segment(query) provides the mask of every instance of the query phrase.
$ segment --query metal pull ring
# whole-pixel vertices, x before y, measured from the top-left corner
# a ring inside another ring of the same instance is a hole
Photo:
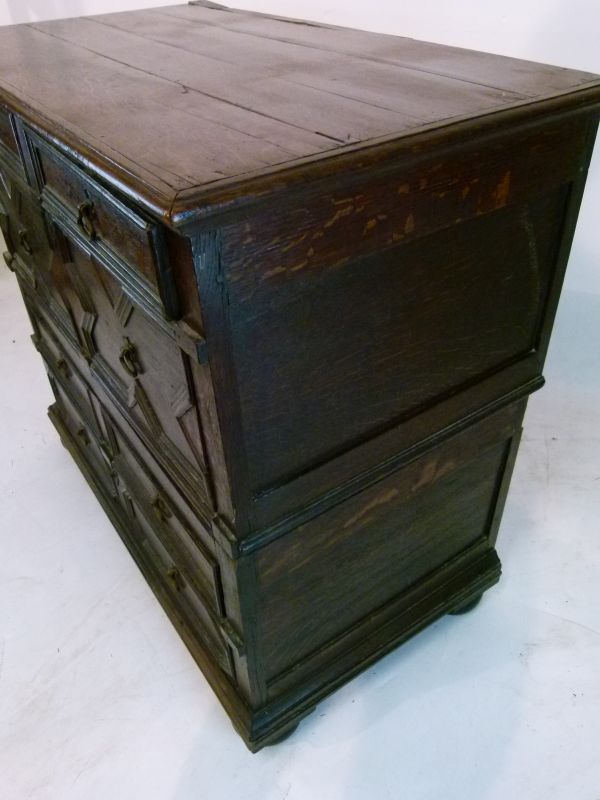
[[[96,238],[96,231],[93,219],[95,215],[95,211],[93,202],[89,200],[84,200],[78,207],[78,212],[77,223],[88,238],[92,239]]]
[[[173,589],[178,592],[183,590],[185,587],[185,582],[180,572],[176,567],[172,566],[167,571],[167,577]]]
[[[90,439],[87,431],[84,427],[80,427],[77,431],[77,435],[80,439],[84,445],[88,446],[90,443]]]
[[[13,267],[14,258],[13,254],[8,251],[3,252],[3,257],[7,266],[10,270],[14,272],[14,265]]]
[[[65,359],[61,358],[57,361],[56,367],[57,366],[58,371],[62,374],[64,378],[69,379],[71,375],[69,367]]]
[[[121,349],[119,360],[122,366],[131,377],[137,377],[141,370],[137,356],[137,352],[135,347],[127,337],[125,339]]]
[[[34,252],[29,241],[27,229],[23,228],[18,231],[19,242],[24,252],[30,255]]]
[[[164,523],[173,515],[167,503],[161,495],[158,493],[151,503],[153,509],[156,516]]]

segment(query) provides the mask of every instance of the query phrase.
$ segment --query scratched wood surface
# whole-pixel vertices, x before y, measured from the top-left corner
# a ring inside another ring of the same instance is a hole
[[[377,484],[299,528],[294,537],[281,539],[259,553],[257,559],[258,590],[263,617],[261,632],[269,680],[329,642],[456,554],[480,538],[488,535],[499,483],[504,473],[507,444],[524,409],[516,407],[490,418]],[[339,579],[330,580],[334,569]]]
[[[92,160],[104,166],[119,164],[121,181],[153,201],[159,211],[166,216],[179,194],[184,193],[184,206],[194,206],[196,190],[236,181],[302,160],[322,157],[385,137],[398,137],[466,116],[473,117],[596,85],[594,75],[380,34],[268,17],[260,14],[194,4],[25,25],[0,30],[0,92],[9,98],[18,96],[24,110],[35,122],[50,121],[75,146],[84,142]],[[43,68],[48,64],[61,64],[60,72]]]
[[[565,193],[556,191],[526,206],[517,206],[444,230],[424,241],[396,247],[320,278],[314,295],[285,284],[278,301],[255,296],[252,305],[238,308],[233,335],[251,486],[258,491],[285,482],[390,427],[408,419],[516,359],[525,357],[536,345],[536,338],[553,273],[558,224],[564,211]],[[489,241],[499,243],[490,253]]]
[[[6,263],[17,275],[56,400],[48,413],[62,438],[249,747],[254,751],[282,737],[327,694],[441,615],[468,606],[500,578],[495,544],[529,395],[544,385],[542,372],[594,141],[600,106],[600,80],[587,74],[399,38],[197,4],[0,29],[0,224],[7,244]]]

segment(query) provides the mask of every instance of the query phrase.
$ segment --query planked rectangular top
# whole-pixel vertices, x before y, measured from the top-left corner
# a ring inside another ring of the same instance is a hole
[[[30,122],[49,132],[77,157],[148,209],[176,225],[188,214],[266,192],[289,180],[309,178],[311,169],[334,169],[337,155],[361,157],[375,146],[408,140],[441,127],[521,109],[576,94],[578,103],[600,103],[600,78],[587,73],[392,36],[235,10],[207,2],[0,28],[0,97]]]

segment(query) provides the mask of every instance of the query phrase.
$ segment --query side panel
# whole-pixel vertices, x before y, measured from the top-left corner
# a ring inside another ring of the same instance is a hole
[[[415,586],[423,583],[452,560],[461,557],[472,548],[493,548],[496,506],[503,501],[503,488],[511,475],[513,439],[518,438],[524,407],[522,402],[479,423],[401,469],[260,550],[256,556],[259,598],[260,636],[267,680],[275,693],[286,681],[286,672],[293,670],[295,679],[326,661],[329,653],[336,651],[337,643],[362,627],[364,639],[378,625],[377,616],[389,605],[397,602]]]
[[[244,222],[227,225],[215,238],[213,276],[219,300],[207,322],[210,352],[211,327],[218,332],[225,381],[217,382],[217,396],[237,484],[244,487],[238,507],[238,534],[298,522],[310,505],[326,508],[341,485],[371,471],[384,461],[499,405],[527,395],[542,384],[541,370],[585,176],[594,119],[577,113],[478,139],[446,153],[418,159],[413,165],[354,181],[349,175],[315,191],[307,187],[276,208],[267,207]]]

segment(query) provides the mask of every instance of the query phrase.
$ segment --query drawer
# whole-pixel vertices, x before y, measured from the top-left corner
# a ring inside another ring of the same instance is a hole
[[[147,297],[148,302],[156,301],[165,317],[172,320],[178,316],[178,302],[170,271],[162,227],[124,203],[59,152],[31,131],[26,132],[32,154],[44,206],[57,223],[65,225],[80,235],[97,256],[106,260],[129,286],[131,291]]]
[[[144,520],[143,527],[152,527],[161,546],[177,566],[182,578],[205,608],[217,618],[224,619],[225,611],[218,563],[210,551],[211,538],[208,529],[208,521],[199,520],[147,452],[138,452],[91,391],[73,363],[65,354],[38,314],[35,319],[37,329],[36,344],[46,364],[63,423],[104,485],[116,497],[112,476],[118,474]]]
[[[207,514],[212,505],[206,476],[207,470],[199,416],[189,357],[169,335],[130,301],[112,275],[74,241],[57,232],[48,291],[35,300],[38,314],[44,317],[56,336],[71,347],[83,373],[95,388],[122,415],[176,484],[185,491],[191,503]]]
[[[47,298],[23,287],[25,300],[36,331],[35,343],[39,352],[70,393],[92,407],[96,433],[102,439],[108,442],[112,437],[103,419],[108,417],[119,420],[118,428],[128,431],[126,435],[129,441],[137,433],[135,449],[139,454],[137,459],[153,465],[154,480],[167,490],[171,503],[175,504],[189,527],[195,530],[201,538],[210,539],[208,532],[213,512],[203,475],[190,468],[186,468],[179,455],[174,455],[171,448],[159,436],[156,440],[150,431],[138,424],[136,414],[128,407],[119,394],[119,389],[112,386],[108,376],[104,374],[99,378],[98,373],[107,371],[106,366],[99,367],[96,358],[86,360],[83,356],[80,344],[63,325],[55,309],[50,307]],[[117,427],[112,421],[108,427]]]
[[[0,106],[0,142],[12,156],[15,156],[20,163],[20,157],[19,150],[12,122],[12,116],[5,107]]]
[[[142,553],[144,563],[160,586],[161,594],[168,596],[170,606],[184,623],[204,644],[224,672],[233,677],[234,672],[232,651],[220,627],[223,620],[221,593],[219,587],[218,566],[187,526],[175,507],[157,487],[149,473],[135,459],[122,437],[117,434],[120,449],[116,454],[107,442],[98,440],[97,424],[93,420],[94,410],[90,399],[86,402],[67,391],[62,373],[55,374],[51,367],[50,379],[57,402],[55,408],[70,437],[76,444],[80,454],[105,492],[121,507],[129,520],[129,536],[135,549]]]
[[[34,340],[35,345],[47,366],[54,382],[59,384],[68,395],[79,410],[79,414],[84,420],[86,426],[99,441],[102,437],[102,431],[89,387],[80,373],[80,364],[72,357],[72,353],[64,347],[58,339],[45,318],[35,309],[30,309],[36,329]]]
[[[221,614],[215,611],[214,577],[218,568],[207,554],[203,554],[184,527],[162,494],[139,465],[133,469],[128,457],[121,452],[116,457],[114,463],[117,474],[117,484],[123,508],[130,519],[135,548],[142,552],[160,586],[161,593],[168,596],[170,605],[189,628],[202,640],[221,668],[229,675],[233,675],[233,665],[232,654],[221,627]]]
[[[108,494],[116,500],[118,495],[116,489],[109,457],[106,450],[98,440],[94,424],[91,416],[92,412],[90,404],[86,407],[82,405],[71,396],[57,379],[55,374],[51,372],[50,380],[57,402],[56,406],[62,421],[71,437],[77,444],[81,454],[92,470],[97,480]]]
[[[207,522],[202,523],[182,500],[172,484],[148,457],[137,450],[126,437],[119,427],[106,420],[110,426],[110,436],[114,467],[149,525],[154,529],[163,546],[180,570],[186,581],[209,609],[220,618],[225,616],[222,588],[218,564],[210,549],[212,543]]]
[[[12,270],[20,272],[33,288],[39,278],[47,282],[52,256],[46,225],[36,197],[24,181],[9,170],[4,171],[0,162],[0,224],[5,241],[8,255],[4,257]]]

